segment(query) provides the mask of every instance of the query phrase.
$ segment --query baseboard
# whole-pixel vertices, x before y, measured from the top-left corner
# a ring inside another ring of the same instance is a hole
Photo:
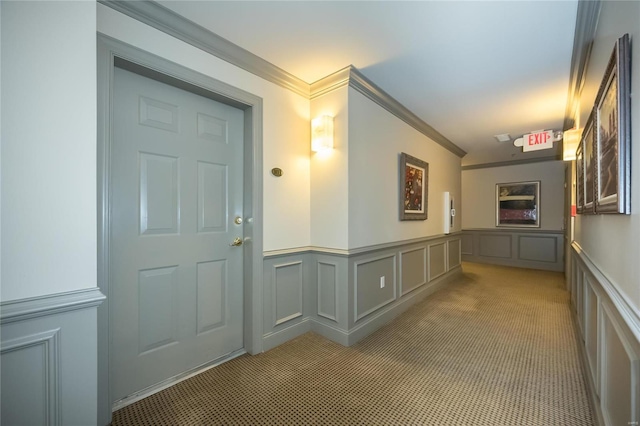
[[[322,322],[318,320],[311,320],[311,330],[316,333],[332,341],[345,346],[349,346],[349,334],[347,331],[343,330],[337,328]]]
[[[263,351],[267,351],[276,347],[286,342],[307,332],[311,331],[312,328],[310,319],[308,317],[295,324],[289,326],[278,331],[266,334],[263,338]]]

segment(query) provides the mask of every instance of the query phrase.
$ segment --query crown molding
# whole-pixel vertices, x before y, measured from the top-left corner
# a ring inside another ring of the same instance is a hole
[[[466,152],[453,143],[431,126],[422,120],[407,108],[386,92],[366,77],[356,68],[352,64],[330,75],[311,84],[310,99],[315,99],[332,91],[348,85],[411,126],[423,134],[453,153],[460,157],[466,156]]]
[[[102,4],[148,25],[213,55],[257,76],[294,92],[308,99],[314,99],[346,85],[352,87],[435,142],[461,158],[467,153],[452,142],[367,78],[353,66],[349,66],[330,75],[314,83],[309,84],[263,59],[153,1],[97,0]]]
[[[487,168],[504,167],[506,166],[521,165],[541,162],[558,161],[562,161],[562,159],[557,156],[547,156],[545,157],[540,157],[528,159],[523,159],[506,161],[489,163],[477,164],[463,166],[461,167],[462,171]]]
[[[601,0],[580,0],[578,5],[571,63],[570,77],[564,123],[564,131],[573,128],[575,124],[575,117],[586,75],[587,66],[590,56],[593,43],[596,33],[597,25],[601,8]]]
[[[466,152],[448,139],[431,126],[425,122],[398,101],[368,79],[359,71],[355,67],[351,67],[349,85],[382,107],[443,147],[461,158],[465,156]]]
[[[308,83],[252,53],[161,5],[153,1],[98,0],[98,2],[174,37],[264,79],[308,98],[310,93],[310,87]]]

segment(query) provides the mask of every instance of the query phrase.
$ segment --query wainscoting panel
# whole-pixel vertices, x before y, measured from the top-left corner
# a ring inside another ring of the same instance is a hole
[[[461,239],[456,239],[447,241],[448,254],[447,271],[449,271],[461,265]]]
[[[472,234],[467,233],[463,233],[461,237],[461,254],[464,255],[473,255],[474,253],[473,247],[474,243],[474,235]]]
[[[447,257],[446,242],[439,243],[428,245],[429,261],[429,281],[432,281],[437,278],[443,275],[447,272]]]
[[[427,250],[423,247],[400,252],[400,282],[401,294],[404,295],[413,290],[427,283]]]
[[[336,263],[317,261],[317,284],[318,290],[317,311],[318,315],[333,321],[337,323],[338,291],[338,280],[337,269],[338,267]]]
[[[588,278],[584,286],[585,292],[584,315],[585,329],[584,336],[586,352],[589,370],[592,379],[595,386],[595,391],[598,396],[600,392],[599,363],[598,320],[599,298],[594,287]]]
[[[584,343],[584,294],[586,282],[585,281],[585,274],[581,272],[578,275],[578,280],[576,288],[576,313],[578,322],[580,337]]]
[[[470,229],[462,231],[461,248],[462,260],[466,261],[554,271],[564,271],[563,231],[548,231],[525,229],[501,229]]]
[[[311,330],[339,344],[350,346],[373,332],[420,300],[434,292],[462,273],[460,258],[461,234],[457,233],[355,249],[351,251],[316,248],[312,247],[264,253],[264,312],[263,346],[266,351]]]
[[[2,409],[1,423],[7,425],[16,424],[51,424],[61,424],[59,416],[60,410],[58,400],[59,393],[57,377],[60,373],[59,352],[59,329],[55,329],[3,342],[1,352],[0,350],[2,382],[17,385],[9,392],[2,392]],[[22,407],[20,411],[10,407]],[[28,401],[29,407],[23,406]]]
[[[1,407],[0,423],[4,425],[34,425],[95,424],[97,417],[97,307],[105,298],[96,288],[0,303],[0,323],[1,327],[0,360],[2,379],[0,383]]]
[[[604,302],[602,320],[603,341],[602,354],[602,368],[603,375],[601,401],[602,412],[607,424],[616,425],[637,424],[638,392],[638,357],[632,350],[630,344],[614,318],[615,316]]]
[[[303,268],[302,261],[274,265],[273,270],[273,290],[272,297],[273,303],[272,307],[273,319],[273,325],[276,326],[303,315]]]
[[[572,273],[570,279],[571,299],[576,315],[576,323],[584,332],[584,361],[595,407],[598,415],[606,426],[629,425],[639,424],[640,419],[640,316],[635,308],[629,305],[626,299],[594,264],[578,244],[574,242],[571,247],[571,255]]]
[[[396,273],[396,254],[388,256],[371,258],[359,261],[355,263],[354,277],[354,321],[358,321],[369,314],[390,303],[396,299],[397,292]]]
[[[511,235],[479,234],[479,255],[485,257],[491,257],[509,259],[512,257],[512,239]]]
[[[558,257],[556,239],[555,237],[543,236],[534,236],[518,235],[518,260],[553,263],[557,261]]]

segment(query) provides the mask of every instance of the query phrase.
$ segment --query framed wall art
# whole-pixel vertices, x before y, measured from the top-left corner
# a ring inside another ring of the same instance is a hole
[[[595,193],[595,162],[594,158],[595,146],[594,117],[594,113],[592,113],[588,120],[583,133],[581,144],[583,148],[583,202],[582,214],[591,214],[595,213],[594,207]]]
[[[530,182],[506,183],[500,183],[496,185],[496,226],[501,227],[540,227],[540,181],[534,181]]]
[[[583,145],[581,140],[576,151],[576,199],[577,213],[581,214],[584,213],[584,166]]]
[[[609,213],[630,214],[630,86],[631,82],[630,67],[630,55],[629,36],[626,34],[617,41],[598,92],[595,105],[594,132],[595,147],[594,152],[595,168],[597,172],[594,189],[595,213]]]
[[[400,153],[400,160],[400,220],[426,220],[428,215],[428,163],[405,153]]]

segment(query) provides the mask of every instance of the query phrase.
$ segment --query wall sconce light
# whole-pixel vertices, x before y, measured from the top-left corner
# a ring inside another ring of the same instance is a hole
[[[563,132],[563,161],[571,161],[576,160],[576,150],[580,141],[582,132],[583,129],[571,129]]]
[[[316,118],[312,119],[311,124],[311,136],[312,134],[311,149],[313,152],[317,152],[332,149],[333,147],[333,133],[334,135],[333,117],[327,115],[323,115]]]

